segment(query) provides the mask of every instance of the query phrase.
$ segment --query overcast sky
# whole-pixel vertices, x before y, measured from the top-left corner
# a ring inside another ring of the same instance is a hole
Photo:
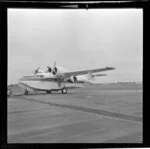
[[[98,78],[98,81],[103,83],[123,81],[133,81],[142,82],[143,56],[143,13],[142,9],[93,9],[89,10],[79,9],[70,10],[58,9],[8,9],[8,84],[13,83],[17,83],[19,78],[26,75],[32,75],[32,71],[39,66],[45,69],[47,65],[52,66],[55,60],[58,65],[70,70],[78,70],[95,68],[99,68],[107,66],[111,66],[117,69],[112,71],[100,72],[109,75]]]

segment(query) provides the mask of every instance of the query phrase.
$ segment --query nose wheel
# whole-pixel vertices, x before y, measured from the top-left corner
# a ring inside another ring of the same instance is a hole
[[[67,94],[67,90],[68,89],[64,88],[61,90],[62,94]]]

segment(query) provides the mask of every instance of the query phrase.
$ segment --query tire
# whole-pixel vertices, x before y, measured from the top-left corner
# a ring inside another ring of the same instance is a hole
[[[29,94],[28,90],[25,90],[25,95],[28,95]]]
[[[61,90],[62,94],[67,94],[67,90],[68,89],[64,88]]]

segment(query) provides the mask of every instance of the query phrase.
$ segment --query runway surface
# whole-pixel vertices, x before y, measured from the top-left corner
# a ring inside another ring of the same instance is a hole
[[[69,91],[69,93],[64,95],[60,93],[45,94],[45,93],[32,94],[27,96],[24,95],[12,96],[8,98],[8,143],[142,143],[143,134],[142,125],[143,125],[142,114],[142,89],[122,89],[120,90],[116,89],[102,90],[90,87],[90,88],[77,89],[73,91]]]

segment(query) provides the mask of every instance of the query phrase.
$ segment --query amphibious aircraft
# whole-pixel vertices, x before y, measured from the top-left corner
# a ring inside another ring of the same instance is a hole
[[[36,91],[34,92],[41,91],[47,91],[45,92],[50,93],[53,91],[61,91],[63,95],[64,94],[67,94],[67,89],[77,88],[80,87],[84,87],[82,86],[86,83],[94,84],[92,80],[96,78],[94,77],[104,76],[107,74],[92,74],[94,73],[106,71],[110,70],[114,70],[116,68],[111,67],[107,67],[94,69],[74,71],[69,71],[59,66],[56,66],[56,62],[55,61],[53,68],[52,68],[48,66],[46,71],[40,69],[40,67],[35,70],[31,76],[25,76],[20,79],[18,85],[25,90],[25,95],[29,95],[29,91]]]

